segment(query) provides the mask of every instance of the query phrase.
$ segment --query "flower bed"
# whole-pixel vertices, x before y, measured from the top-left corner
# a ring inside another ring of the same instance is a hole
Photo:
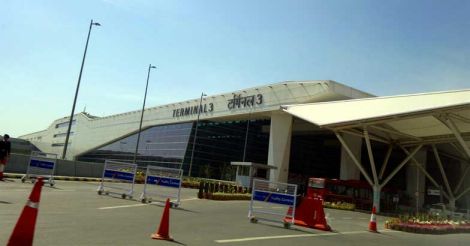
[[[355,204],[344,202],[324,202],[323,204],[324,208],[331,208],[335,209],[348,210],[352,211],[355,210],[356,207]]]
[[[438,217],[431,215],[420,215],[416,216],[400,216],[400,218],[394,218],[385,222],[385,228],[395,230],[397,230],[414,233],[431,234],[438,234],[461,233],[470,233],[470,222],[463,220],[457,221],[449,220],[445,218]]]

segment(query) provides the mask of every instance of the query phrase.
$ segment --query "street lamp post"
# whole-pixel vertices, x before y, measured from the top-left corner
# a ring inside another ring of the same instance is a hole
[[[246,130],[245,137],[244,148],[243,152],[243,156],[242,161],[245,162],[246,155],[246,151],[248,140],[250,124],[250,121],[251,111],[247,120]]]
[[[75,108],[80,84],[84,65],[85,60],[91,31],[92,30],[92,26],[101,26],[100,24],[91,20],[85,48],[80,71],[78,80],[74,99],[71,114],[69,118],[68,130],[67,131],[64,148],[63,151],[62,159],[65,159],[67,150],[70,133],[73,120],[73,117]]]
[[[191,173],[193,161],[195,149],[196,140],[197,136],[199,119],[200,119],[200,114],[202,110],[202,100],[204,96],[208,96],[206,94],[202,93],[201,94],[201,95],[199,103],[197,119],[196,123],[195,132],[193,140],[191,156],[189,168],[188,172],[188,176],[191,177]]]
[[[139,143],[140,142],[140,138],[142,126],[143,121],[144,111],[146,100],[148,85],[150,73],[150,71],[152,68],[156,68],[156,66],[152,66],[150,63],[149,65],[147,79],[146,84],[144,97],[143,104],[142,108],[140,121],[138,134],[136,146],[134,155],[133,160],[133,162],[135,165],[137,156]]]

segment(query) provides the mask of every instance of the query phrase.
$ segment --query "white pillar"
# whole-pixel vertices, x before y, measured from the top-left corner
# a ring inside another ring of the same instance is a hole
[[[354,163],[351,158],[345,150],[343,146],[341,149],[341,156],[340,179],[343,180],[360,180],[360,171]],[[362,142],[362,138],[360,137],[348,134],[342,134],[342,136],[348,146],[351,150],[351,151],[356,157],[359,162],[361,159]]]
[[[380,185],[375,185],[371,188],[373,188],[373,207],[375,207],[377,213],[380,212],[380,201],[381,189]]]
[[[412,162],[407,163],[406,176],[406,188],[407,194],[411,197],[411,201],[410,206],[416,209],[420,209],[423,207],[425,195],[425,183],[426,177],[422,171]],[[414,156],[415,159],[426,168],[427,154],[427,150],[419,150]]]
[[[292,126],[292,116],[288,114],[280,112],[273,112],[271,116],[270,136],[269,141],[268,164],[277,168],[270,171],[270,181],[279,182],[287,182],[288,178],[289,166],[290,150],[291,146]]]

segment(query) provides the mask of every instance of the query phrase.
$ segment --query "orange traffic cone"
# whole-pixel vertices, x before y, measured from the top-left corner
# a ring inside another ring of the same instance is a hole
[[[27,202],[23,209],[23,210],[11,235],[7,246],[25,246],[32,245],[33,241],[36,221],[37,217],[41,191],[43,184],[43,180],[40,176],[36,182],[34,186]]]
[[[376,214],[376,209],[374,205],[373,207],[371,217],[369,225],[369,231],[372,232],[377,232]]]
[[[173,237],[172,239],[169,235],[169,214],[170,202],[169,198],[167,198],[164,210],[159,227],[158,232],[151,235],[152,239],[165,240],[173,241]]]
[[[315,217],[316,215],[314,228],[321,230],[327,231],[331,231],[331,227],[327,224],[326,218],[323,207],[323,201],[319,199],[316,199],[315,204],[316,202],[315,213]]]

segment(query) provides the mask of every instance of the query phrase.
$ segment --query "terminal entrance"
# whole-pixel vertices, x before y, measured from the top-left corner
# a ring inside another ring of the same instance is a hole
[[[470,151],[469,141],[470,137],[470,103],[468,91],[453,91],[434,93],[418,94],[396,97],[381,97],[333,102],[292,105],[283,106],[282,110],[291,115],[305,120],[322,129],[330,130],[336,136],[342,147],[341,166],[341,176],[351,178],[360,176],[356,169],[372,188],[373,205],[379,212],[383,192],[387,186],[393,185],[395,180],[403,180],[401,174],[406,173],[405,183],[407,195],[413,195],[416,206],[413,210],[419,212],[424,200],[425,189],[432,185],[429,193],[442,195],[441,199],[447,209],[453,212],[459,209],[468,208],[470,193],[468,182]],[[405,156],[395,166],[390,162],[391,156],[396,157],[395,150]],[[380,145],[384,145],[386,150],[385,158],[380,158]],[[448,156],[455,161],[445,160]]]
[[[361,173],[356,179],[341,180],[340,174],[341,162],[341,144],[333,133],[318,130],[307,133],[305,132],[293,132],[291,146],[291,152],[289,170],[289,183],[298,184],[300,193],[307,193],[308,182],[311,177],[317,177],[325,180],[324,195],[325,202],[343,202],[354,204],[357,209],[370,210],[372,207],[373,189]],[[392,211],[397,209],[398,203],[394,202],[394,198],[400,197],[399,201],[404,205],[412,207],[410,195],[406,193],[406,167],[398,172],[382,191],[381,202],[383,211]],[[387,146],[383,144],[378,143],[373,146],[374,157],[377,161],[379,170],[381,164],[387,153]],[[390,158],[387,170],[392,170],[396,168],[405,155],[398,150],[394,150]],[[366,145],[363,141],[361,144],[361,163],[369,163]],[[363,164],[364,168],[370,172],[370,166]]]
[[[333,134],[320,132],[319,134],[292,134],[291,151],[289,170],[289,183],[303,184],[310,177],[339,178],[340,172],[341,145]]]

